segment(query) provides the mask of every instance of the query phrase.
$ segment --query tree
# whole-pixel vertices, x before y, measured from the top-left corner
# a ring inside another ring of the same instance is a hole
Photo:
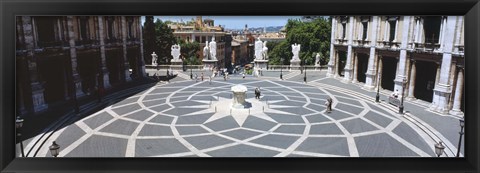
[[[314,65],[316,53],[319,53],[321,58],[319,63],[324,64],[328,63],[330,43],[331,27],[331,22],[329,22],[329,19],[322,18],[318,18],[310,22],[303,22],[299,20],[289,20],[285,27],[287,31],[287,35],[286,39],[277,45],[271,50],[269,46],[270,53],[269,53],[271,64],[276,64],[280,62],[279,58],[284,57],[284,64],[288,64],[292,56],[291,49],[291,45],[295,43],[301,44],[301,50],[299,56],[308,65]]]
[[[200,51],[200,44],[197,42],[187,42],[183,40],[178,40],[179,44],[181,47],[181,56],[183,57],[183,61],[184,61],[189,65],[198,65],[200,64],[198,52]]]
[[[155,50],[156,45],[155,40],[155,26],[153,21],[154,17],[152,16],[145,16],[145,21],[143,27],[143,32],[144,52],[144,58],[145,64],[150,64],[152,63],[152,59],[151,55]]]
[[[158,18],[155,22],[155,38],[156,50],[158,50],[157,54],[159,59],[158,60],[159,64],[164,64],[162,63],[168,64],[168,60],[173,58],[171,55],[171,46],[176,43],[176,40],[172,30],[169,28],[167,24],[163,22],[159,19]]]

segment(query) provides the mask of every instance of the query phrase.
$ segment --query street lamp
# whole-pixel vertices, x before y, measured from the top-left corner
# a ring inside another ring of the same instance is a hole
[[[17,116],[15,123],[15,124],[17,131],[17,141],[20,141],[20,145],[22,157],[25,157],[23,145],[23,141],[20,140],[21,136],[20,130],[23,125],[23,121],[25,120],[21,119],[20,120],[20,116]]]
[[[380,97],[379,93],[380,83],[381,77],[380,79],[379,65],[377,65],[377,86],[376,101],[377,103],[380,102]]]
[[[283,80],[283,72],[282,74],[283,64],[284,58],[281,58],[281,68],[280,79]]]
[[[306,73],[307,73],[305,65],[305,62],[304,64],[304,82],[307,83],[307,77]]]
[[[458,148],[456,157],[459,157],[461,145],[462,136],[464,135],[464,130],[463,132],[464,126],[464,118],[463,118],[459,120],[461,128],[461,131],[458,133],[460,134],[459,143],[457,148]]]
[[[50,151],[52,156],[55,157],[56,157],[60,154],[59,153],[60,146],[57,144],[56,143],[54,140],[53,143],[49,148]]]
[[[438,157],[440,157],[442,155],[445,148],[445,146],[443,146],[442,141],[438,141],[440,142],[434,145],[435,148],[435,152]]]
[[[399,107],[399,114],[403,114],[404,106],[403,107],[404,95],[404,91],[406,84],[406,79],[403,79],[402,84],[402,92],[401,103]]]

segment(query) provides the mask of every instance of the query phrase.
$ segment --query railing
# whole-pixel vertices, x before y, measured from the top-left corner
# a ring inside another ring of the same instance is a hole
[[[145,65],[146,69],[151,69],[166,70],[171,68],[171,65],[156,65],[158,66],[152,65]],[[190,70],[190,69],[195,70],[201,70],[203,69],[203,65],[184,65],[186,66],[182,66],[182,68],[185,67],[185,69]]]
[[[285,70],[291,70],[290,65],[268,65],[268,69],[266,70],[279,71],[280,69]],[[302,69],[302,67],[308,70],[315,70],[326,69],[329,67],[326,65],[316,66],[312,65],[308,65],[306,66],[300,66]]]
[[[68,42],[56,41],[38,41],[37,44],[39,48],[55,47],[59,47],[68,46]]]

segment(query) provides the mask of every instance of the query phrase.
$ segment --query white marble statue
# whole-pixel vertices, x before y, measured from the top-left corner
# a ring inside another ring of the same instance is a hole
[[[262,55],[263,53],[263,60],[268,60],[268,52],[267,41],[264,41],[263,44]]]
[[[173,45],[171,47],[171,54],[173,58],[172,62],[173,61],[179,61],[179,57],[181,53],[180,54],[181,47],[177,44]]]
[[[300,60],[299,57],[300,46],[302,45],[296,43],[294,44],[292,44],[292,50],[293,56],[292,60]]]
[[[315,66],[318,66],[320,63],[320,55],[318,52],[316,55]]]
[[[209,44],[210,56],[212,60],[217,60],[216,57],[216,51],[217,45],[216,47],[215,37],[212,37],[212,39],[210,43]]]
[[[263,43],[260,39],[259,37],[258,39],[255,43],[255,59],[258,60],[262,60],[263,58],[263,53],[262,55],[263,47]]]
[[[204,60],[209,60],[210,59],[209,55],[210,56],[209,46],[209,42],[207,41],[206,40],[205,47],[203,48],[203,52]]]
[[[154,51],[151,55],[152,55],[152,65],[156,65],[155,66],[159,64],[157,62],[158,58],[158,57],[155,53]]]

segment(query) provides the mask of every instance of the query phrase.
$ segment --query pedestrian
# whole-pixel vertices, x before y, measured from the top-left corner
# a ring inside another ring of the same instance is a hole
[[[256,99],[260,99],[260,94],[261,96],[260,89],[258,86],[255,90],[255,97]]]
[[[209,83],[211,86],[212,82],[212,78],[213,77],[209,76]]]
[[[243,73],[242,76],[243,79],[245,79],[245,73]]]
[[[332,111],[332,107],[333,101],[331,98],[327,98],[327,99],[325,103],[326,107],[327,105],[327,113],[330,113]]]
[[[168,68],[166,73],[167,79],[168,79],[170,75]]]
[[[226,74],[222,75],[224,76],[224,81],[226,81]]]
[[[201,76],[201,81],[204,81],[204,75],[202,71]]]
[[[195,74],[195,80],[197,83],[198,80],[198,76],[196,72]]]

